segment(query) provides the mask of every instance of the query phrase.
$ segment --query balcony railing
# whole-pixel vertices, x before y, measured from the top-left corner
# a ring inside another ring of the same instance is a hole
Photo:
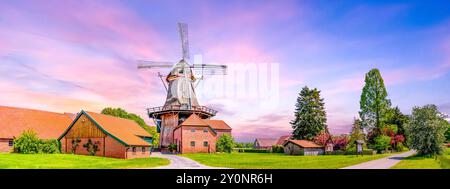
[[[196,111],[205,112],[214,115],[218,112],[217,111],[212,109],[205,106],[190,106],[192,107],[186,106],[172,105],[170,106],[162,106],[150,108],[147,109],[149,115],[152,114],[154,114],[158,112],[169,111]]]

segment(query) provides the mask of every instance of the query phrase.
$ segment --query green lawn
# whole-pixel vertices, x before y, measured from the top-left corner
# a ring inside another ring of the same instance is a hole
[[[394,166],[390,168],[392,169],[439,169],[441,168],[438,162],[433,158],[416,156],[411,156],[404,159]]]
[[[393,154],[383,154],[359,156],[351,155],[331,155],[309,156],[292,156],[283,154],[263,153],[233,153],[229,154],[225,153],[217,153],[215,154],[181,154],[181,156],[188,157],[205,165],[219,167],[250,169],[332,169],[341,168],[360,163],[392,155]]]
[[[441,164],[433,157],[413,156],[411,156],[404,159],[399,163],[396,165],[391,168],[393,169],[441,169],[443,168]],[[450,159],[450,148],[447,148],[442,156],[447,157],[445,158]]]
[[[120,159],[90,156],[66,154],[24,154],[4,153],[0,153],[0,168],[5,169],[37,169],[41,168],[58,169],[100,169],[123,168],[146,168],[166,165],[170,163],[170,161],[166,159],[160,158],[148,158],[130,159],[128,160],[124,159]]]

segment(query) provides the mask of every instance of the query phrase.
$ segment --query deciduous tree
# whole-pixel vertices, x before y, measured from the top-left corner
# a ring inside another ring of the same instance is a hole
[[[445,136],[444,135],[448,127],[447,125],[448,123],[445,119],[445,115],[439,112],[435,105],[428,105],[421,107],[414,107],[409,122],[405,127],[407,135],[407,141],[410,148],[417,150],[418,153],[422,155],[432,155],[441,154],[443,150],[443,144],[445,140]]]
[[[388,113],[391,103],[387,96],[388,95],[385,87],[383,79],[378,69],[371,69],[365,76],[365,85],[363,88],[360,100],[360,109],[359,113],[361,121],[361,127],[365,130],[370,131],[375,128],[380,129],[387,120],[388,116]]]

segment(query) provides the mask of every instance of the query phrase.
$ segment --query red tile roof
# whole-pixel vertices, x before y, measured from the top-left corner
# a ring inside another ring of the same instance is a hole
[[[255,142],[258,142],[259,146],[262,147],[271,147],[276,144],[277,140],[278,139],[266,138],[256,138]]]
[[[222,120],[202,120],[205,122],[214,129],[217,130],[232,130],[232,128]]]
[[[287,144],[289,142],[291,142],[304,148],[320,148],[323,146],[318,145],[311,141],[305,140],[288,140],[284,143]]]
[[[195,114],[193,114],[187,118],[182,124],[181,122],[181,126],[204,126],[208,127],[209,125],[197,115]]]
[[[134,146],[149,146],[151,145],[140,137],[153,137],[135,122],[135,121],[127,119],[97,113],[91,112],[87,112],[81,111],[85,113],[96,122],[98,123],[100,127],[115,138],[123,142],[127,145]]]
[[[291,135],[287,135],[285,136],[281,136],[276,143],[276,145],[283,145],[286,140],[290,140],[288,139],[292,136]]]
[[[28,109],[11,107],[0,106],[0,138],[8,138],[19,137],[22,133],[27,130],[33,130],[40,138],[45,139],[55,139],[59,137],[66,129],[72,121],[71,117],[67,114],[58,113],[45,111]]]

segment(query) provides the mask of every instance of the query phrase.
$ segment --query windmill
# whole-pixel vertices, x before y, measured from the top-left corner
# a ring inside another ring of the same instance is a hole
[[[196,97],[195,88],[200,81],[204,79],[204,76],[215,75],[227,75],[227,66],[223,65],[201,64],[189,64],[189,52],[188,29],[187,24],[183,23],[178,23],[179,34],[180,33],[182,56],[181,60],[177,62],[169,62],[149,61],[139,60],[138,69],[158,69],[171,68],[171,71],[167,75],[163,75],[158,71],[158,75],[167,93],[166,101],[163,106],[146,109],[150,118],[153,119],[157,127],[158,132],[160,132],[160,149],[167,148],[170,144],[178,142],[173,141],[173,129],[176,127],[188,117],[194,113],[205,119],[215,116],[217,111],[204,106],[200,106]],[[201,75],[198,80],[195,75]]]

